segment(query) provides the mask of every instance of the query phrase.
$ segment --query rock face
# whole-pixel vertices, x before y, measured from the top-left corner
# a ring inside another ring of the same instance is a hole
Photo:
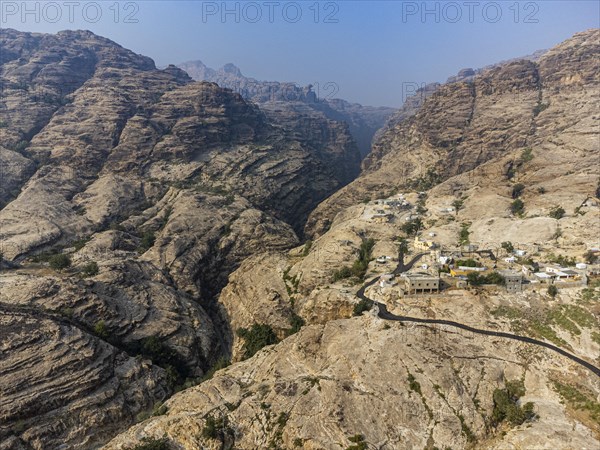
[[[339,211],[364,199],[386,194],[393,190],[414,189],[424,191],[443,181],[460,174],[465,174],[486,163],[501,160],[518,160],[518,155],[527,148],[540,155],[529,166],[530,174],[542,166],[554,166],[554,157],[571,152],[576,159],[574,163],[584,175],[590,171],[589,163],[597,154],[597,146],[589,133],[593,128],[595,87],[600,76],[594,62],[598,49],[598,30],[591,30],[577,35],[543,54],[537,60],[524,59],[493,66],[464,81],[452,82],[438,87],[433,95],[427,95],[415,114],[406,114],[381,133],[370,155],[363,163],[363,172],[359,178],[326,200],[311,214],[306,229],[308,236],[321,234]],[[547,176],[538,180],[547,184],[548,194],[557,194],[550,184],[558,172],[549,170]],[[521,165],[517,171],[527,169]],[[489,177],[486,184],[493,184]]]
[[[212,69],[206,66],[200,61],[190,61],[178,65],[194,79],[214,82],[223,87],[231,89],[235,92],[239,93],[246,99],[256,103],[267,109],[274,109],[286,111],[283,118],[284,123],[289,123],[285,116],[289,115],[290,111],[302,110],[304,115],[312,113],[317,117],[324,117],[329,120],[346,123],[353,138],[357,144],[362,158],[370,152],[373,139],[378,130],[382,128],[391,115],[395,112],[394,108],[365,106],[332,97],[337,93],[337,86],[333,83],[326,83],[321,86],[312,86],[300,87],[294,83],[261,81],[244,76],[238,67],[232,64],[228,64],[217,70]],[[279,115],[271,115],[272,120],[277,121]],[[298,119],[297,124],[302,121]]]
[[[176,395],[168,401],[166,414],[135,426],[106,445],[105,449],[114,450],[132,447],[144,437],[167,438],[168,442],[184,449],[222,448],[223,442],[227,448],[268,448],[347,449],[358,434],[366,445],[384,449],[413,448],[468,448],[475,439],[477,448],[530,448],[542,441],[550,448],[563,448],[567,433],[569,448],[593,448],[596,442],[589,428],[574,424],[566,414],[558,396],[546,390],[548,373],[567,372],[597,387],[597,380],[562,361],[514,344],[418,326],[385,325],[381,320],[369,317],[334,321],[309,327],[278,345],[265,349],[251,359],[219,372],[214,379]],[[523,401],[535,401],[539,419],[531,424],[517,427],[498,439],[489,440],[487,431],[493,408],[493,391],[508,382],[523,379],[526,391]],[[223,434],[215,433],[213,440],[206,431],[209,418],[220,420],[225,424]]]
[[[346,125],[312,112],[291,111],[285,127],[235,93],[208,82],[195,82],[174,66],[158,71],[152,60],[129,51],[108,40],[83,31],[69,31],[50,36],[2,29],[0,33],[0,84],[0,161],[2,165],[0,228],[2,263],[0,303],[5,340],[0,375],[2,390],[0,440],[10,447],[44,448],[89,448],[98,445],[163,399],[187,379],[196,381],[227,349],[229,330],[214,300],[229,276],[246,257],[265,251],[279,251],[296,246],[307,216],[322,199],[353,179],[359,169],[359,153]],[[47,267],[52,255],[65,255],[72,261],[72,268]],[[35,371],[25,370],[35,360]]]

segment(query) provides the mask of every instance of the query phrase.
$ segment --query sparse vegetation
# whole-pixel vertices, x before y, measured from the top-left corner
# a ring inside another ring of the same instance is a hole
[[[170,450],[171,448],[167,437],[163,437],[159,439],[150,437],[144,437],[139,444],[132,448],[127,449],[130,450]]]
[[[425,191],[430,189],[434,186],[440,183],[442,179],[440,175],[436,172],[435,168],[431,167],[430,166],[424,174],[416,178],[412,178],[407,181],[407,186],[411,189],[418,191]]]
[[[463,223],[459,232],[459,244],[461,245],[465,245],[469,244],[469,239],[470,235],[469,228],[470,224],[468,223]]]
[[[289,336],[294,334],[298,332],[305,324],[305,323],[304,319],[294,312],[292,312],[292,315],[289,320],[290,322],[290,328],[286,330],[286,335]]]
[[[515,199],[519,198],[522,194],[525,188],[525,185],[521,183],[518,183],[514,185],[513,186],[511,195],[513,199]]]
[[[206,381],[212,378],[217,371],[224,368],[228,367],[230,365],[230,361],[222,355],[216,362],[204,375],[201,380],[202,381]]]
[[[307,240],[305,244],[302,252],[302,256],[305,257],[309,254],[313,244],[313,241],[311,240]]]
[[[359,281],[364,279],[367,271],[369,262],[372,260],[372,250],[375,244],[375,240],[371,238],[367,239],[363,239],[359,251],[358,258],[356,259],[351,267],[345,266],[335,271],[332,276],[332,282],[334,282],[352,277],[354,277]]]
[[[362,299],[357,303],[356,303],[353,309],[353,316],[358,316],[363,314],[361,313],[368,311],[372,308],[373,304],[373,302],[369,300]]]
[[[567,267],[569,266],[573,266],[577,263],[574,257],[568,257],[564,255],[556,255],[553,253],[549,253],[547,257],[548,261],[554,263]]]
[[[104,320],[100,320],[95,324],[94,329],[94,333],[99,337],[102,339],[107,339],[110,335],[109,331]]]
[[[600,422],[600,403],[595,399],[593,394],[589,394],[573,386],[562,383],[558,381],[554,381],[554,388],[566,401],[573,409],[588,413],[593,422],[597,423]]]
[[[154,245],[155,241],[155,235],[153,231],[147,231],[142,234],[140,245],[138,249],[139,254],[144,253]]]
[[[409,236],[416,236],[419,231],[423,226],[423,221],[419,218],[414,218],[402,224],[400,228],[405,233]]]
[[[90,262],[84,265],[81,270],[81,275],[85,277],[96,276],[99,272],[99,268],[98,264],[94,261],[90,261]]]
[[[511,253],[514,251],[514,247],[512,243],[510,241],[506,241],[501,243],[501,247],[509,253]]]
[[[455,266],[460,267],[460,266],[465,267],[481,267],[481,264],[473,259],[466,259],[462,260],[460,259],[455,261]]]
[[[58,271],[61,271],[71,266],[71,259],[66,254],[61,253],[50,256],[48,261],[51,268]]]
[[[524,213],[524,206],[525,208],[524,202],[520,199],[518,198],[512,202],[510,208],[511,213],[516,216],[522,216]]]
[[[529,402],[520,407],[519,400],[525,393],[524,381],[518,380],[506,382],[505,389],[495,389],[493,395],[494,406],[491,418],[492,425],[496,426],[505,421],[514,426],[522,424],[526,421],[530,421],[536,418],[533,408],[533,404]]]
[[[202,430],[201,435],[204,439],[214,439],[223,442],[227,439],[226,438],[233,435],[233,431],[229,425],[229,421],[227,416],[223,416],[215,419],[212,415],[207,416],[205,424]]]
[[[357,434],[348,438],[349,441],[353,444],[349,446],[345,449],[347,450],[366,450],[368,447],[364,437],[362,434]]]
[[[243,359],[247,359],[251,357],[264,347],[270,345],[278,343],[279,340],[270,325],[266,324],[253,324],[249,329],[243,328],[239,328],[236,334],[244,340],[243,349],[242,351]]]
[[[562,207],[558,206],[554,206],[549,213],[549,217],[559,220],[565,216],[565,211]]]
[[[526,147],[528,148],[523,149],[522,154],[521,152],[520,160],[525,163],[528,162],[530,162],[534,157],[532,148]]]

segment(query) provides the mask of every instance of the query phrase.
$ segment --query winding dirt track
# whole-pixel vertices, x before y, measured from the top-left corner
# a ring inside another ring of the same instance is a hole
[[[530,337],[517,335],[500,331],[495,331],[475,328],[465,324],[449,320],[439,319],[430,319],[396,315],[388,311],[386,305],[371,299],[365,295],[365,290],[377,282],[380,277],[376,277],[362,286],[356,294],[362,300],[370,302],[378,307],[378,317],[386,320],[426,324],[436,324],[449,326],[482,335],[505,338],[540,346],[551,350],[561,355],[570,359],[580,365],[593,372],[596,376],[600,377],[600,369],[592,364],[554,345]],[[417,254],[406,266],[404,263],[404,256],[401,252],[399,255],[399,264],[393,272],[396,275],[411,269],[412,267],[425,253]]]

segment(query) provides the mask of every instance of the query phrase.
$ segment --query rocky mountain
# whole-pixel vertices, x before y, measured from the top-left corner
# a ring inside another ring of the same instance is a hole
[[[230,335],[232,366],[217,372],[212,379],[178,394],[166,402],[164,414],[145,421],[114,438],[105,449],[124,449],[145,442],[187,449],[216,448],[303,448],[307,449],[412,448],[514,449],[543,447],[561,449],[596,448],[600,437],[598,418],[600,380],[596,373],[540,345],[475,333],[448,325],[427,325],[422,321],[434,319],[459,322],[475,329],[508,332],[553,343],[597,367],[600,362],[598,306],[600,283],[593,277],[588,287],[560,287],[553,297],[540,285],[516,294],[490,286],[462,288],[450,279],[442,294],[410,296],[382,282],[397,265],[399,238],[409,239],[405,245],[420,268],[438,267],[437,252],[419,249],[404,225],[420,219],[420,236],[433,236],[437,244],[460,254],[459,236],[466,232],[470,243],[502,255],[502,244],[511,241],[531,258],[544,261],[559,254],[579,262],[587,249],[598,246],[600,207],[595,195],[600,177],[597,118],[598,72],[595,62],[600,30],[578,34],[544,54],[538,61],[516,60],[443,85],[428,87],[413,98],[381,134],[359,177],[326,200],[311,214],[306,231],[315,238],[289,251],[270,250],[247,258],[230,277],[228,285],[219,293],[219,303],[233,329],[270,329],[268,345],[248,359],[249,334]],[[368,306],[359,301],[360,285],[373,280],[363,294],[381,303],[397,317],[416,318],[412,321],[394,321],[380,314],[377,307],[357,318]],[[393,212],[394,219],[376,220],[383,203],[374,201],[402,193],[409,207]],[[511,211],[516,198],[525,204],[522,212]],[[307,325],[290,337],[300,319]],[[563,214],[550,214],[557,207],[565,208]],[[507,264],[499,258],[486,264]]]
[[[311,110],[318,116],[324,116],[331,120],[347,123],[350,131],[359,148],[362,158],[370,152],[373,138],[377,131],[384,126],[389,117],[395,112],[394,108],[365,106],[332,97],[337,93],[337,85],[331,81],[319,86],[309,85],[303,88],[291,82],[259,81],[253,78],[244,76],[239,68],[230,63],[217,70],[209,68],[200,61],[190,61],[179,64],[180,68],[186,71],[193,79],[210,81],[239,93],[246,99],[256,103],[265,108],[272,108],[269,104],[275,102],[278,109],[287,108],[294,110],[300,107],[308,114]]]
[[[401,111],[373,145],[373,150],[363,162],[363,172],[359,178],[326,200],[311,215],[306,230],[308,235],[322,234],[339,210],[365,199],[383,195],[392,191],[413,188],[424,191],[447,179],[447,185],[454,184],[451,178],[465,173],[464,179],[471,179],[488,167],[483,185],[507,199],[497,199],[506,206],[510,185],[517,183],[517,178],[530,179],[527,191],[537,210],[565,195],[564,185],[574,182],[581,185],[583,196],[593,195],[598,180],[594,162],[598,156],[593,124],[596,119],[594,105],[599,74],[593,60],[598,51],[597,29],[577,35],[545,53],[535,61],[525,59],[494,66],[466,80],[448,83],[433,89],[433,95],[420,95],[424,100],[417,110],[413,108],[409,114]],[[469,195],[458,187],[453,187],[453,196]],[[537,195],[535,190],[543,185],[546,195]],[[582,203],[577,198],[569,207],[573,210]],[[519,157],[525,150],[528,156],[526,161]]]
[[[0,234],[4,272],[0,273],[0,303],[3,349],[0,364],[0,448],[92,448],[142,415],[188,380],[197,380],[227,351],[229,328],[214,300],[230,274],[246,257],[267,250],[280,250],[296,245],[306,218],[317,204],[356,176],[360,154],[345,124],[312,115],[289,130],[235,93],[208,82],[193,82],[185,72],[172,66],[158,71],[153,61],[87,31],[67,31],[51,35],[1,29],[0,34],[0,86],[0,155],[2,166]]]
[[[212,82],[194,82],[179,68],[156,69],[153,62],[86,31],[42,35],[0,29],[2,93],[0,154],[9,185],[1,194],[0,328],[3,336],[0,363],[0,450],[61,448],[158,449],[302,448],[309,449],[413,448],[440,449],[597,448],[600,379],[592,368],[600,364],[599,280],[591,275],[588,286],[561,287],[552,295],[540,285],[515,294],[497,286],[463,285],[447,276],[442,294],[404,295],[400,286],[385,282],[393,271],[438,270],[438,252],[423,250],[407,225],[419,223],[416,232],[461,255],[459,238],[499,254],[506,240],[527,248],[527,258],[580,260],[588,249],[598,246],[600,216],[597,123],[599,29],[580,33],[535,59],[510,61],[473,74],[467,70],[447,84],[425,86],[388,122],[354,182],[360,158],[347,124],[328,115],[316,101],[278,99],[255,103]],[[381,215],[382,197],[399,204],[400,192],[406,204]],[[234,79],[243,75],[229,65],[222,71]],[[570,358],[539,343],[553,344],[578,359]],[[509,266],[501,257],[485,264]],[[300,243],[303,227],[312,239]]]

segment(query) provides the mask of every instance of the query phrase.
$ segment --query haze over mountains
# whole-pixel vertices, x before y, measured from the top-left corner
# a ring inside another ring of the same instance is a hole
[[[267,111],[274,110],[279,111],[283,108],[288,108],[308,114],[326,117],[331,120],[340,121],[347,123],[350,131],[359,148],[362,158],[370,151],[374,135],[384,125],[395,109],[386,107],[378,107],[366,106],[336,98],[339,87],[334,81],[327,81],[303,87],[291,82],[261,81],[244,76],[239,68],[230,63],[217,70],[209,68],[200,61],[190,61],[178,65],[194,79],[214,82],[237,93],[241,94],[243,98],[261,105],[262,109]]]
[[[232,64],[215,71],[197,61],[157,70],[153,61],[88,31],[66,31],[53,35],[0,29],[0,163],[3,171],[0,189],[0,335],[0,449],[130,449],[279,448],[332,449],[465,448],[595,448],[599,443],[600,379],[591,370],[541,346],[439,326],[386,320],[357,296],[362,284],[373,281],[364,292],[397,315],[454,320],[475,328],[509,332],[553,343],[597,367],[600,363],[600,284],[594,276],[551,297],[541,285],[512,294],[503,287],[466,285],[448,277],[442,294],[404,296],[385,282],[401,263],[399,249],[422,271],[438,269],[440,247],[460,256],[465,243],[496,252],[494,264],[522,270],[499,257],[505,243],[528,247],[523,266],[561,259],[597,262],[600,228],[599,80],[600,30],[587,30],[541,54],[459,74],[445,84],[425,86],[398,111],[320,97],[312,88],[248,79]],[[423,238],[436,240],[431,252],[423,249]]]

